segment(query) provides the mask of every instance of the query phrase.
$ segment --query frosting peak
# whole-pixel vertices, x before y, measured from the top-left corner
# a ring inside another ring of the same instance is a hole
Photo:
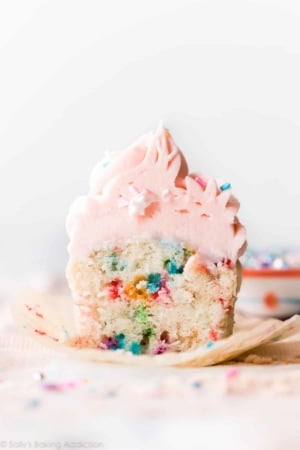
[[[160,237],[170,240],[174,239],[185,241],[198,250],[202,257],[217,262],[223,258],[230,259],[233,263],[242,254],[246,246],[245,230],[236,217],[240,204],[231,194],[231,187],[229,183],[218,185],[215,179],[198,174],[188,174],[188,167],[182,152],[175,144],[169,130],[160,125],[155,133],[144,135],[121,153],[106,154],[92,172],[90,179],[90,188],[88,196],[82,197],[73,204],[67,219],[67,228],[70,238],[69,250],[72,257],[86,256],[95,248],[104,242],[137,237],[145,238]]]

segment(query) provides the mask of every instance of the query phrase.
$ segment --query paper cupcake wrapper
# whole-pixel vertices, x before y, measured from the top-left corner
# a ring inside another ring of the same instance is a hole
[[[179,353],[171,352],[160,355],[135,355],[123,350],[114,350],[82,349],[70,346],[70,340],[76,336],[75,326],[73,318],[73,304],[71,296],[54,294],[39,293],[29,287],[19,293],[13,305],[12,312],[17,324],[43,345],[63,353],[72,357],[104,363],[111,363],[132,365],[153,366],[197,367],[214,365],[233,359],[242,354],[267,343],[281,340],[300,332],[300,316],[296,315],[285,321],[274,319],[269,319],[262,321],[245,321],[237,322],[233,334],[228,338],[202,345],[189,351]]]

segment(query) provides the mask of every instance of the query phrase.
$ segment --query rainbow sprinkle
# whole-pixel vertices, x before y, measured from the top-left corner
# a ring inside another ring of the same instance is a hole
[[[197,183],[204,189],[206,188],[206,183],[201,177],[197,176],[194,178]]]
[[[124,334],[122,333],[118,334],[116,336],[117,345],[117,348],[122,349],[126,348],[125,347],[126,342],[126,338]]]
[[[141,344],[137,342],[132,342],[129,348],[130,351],[135,355],[140,355],[141,353]]]
[[[125,295],[130,299],[134,299],[136,300],[138,299],[145,300],[148,298],[148,294],[146,289],[147,288],[140,284],[140,282],[144,282],[146,279],[146,277],[142,275],[136,275],[132,281],[133,282],[128,282],[125,286],[124,291]]]
[[[161,282],[161,277],[160,273],[150,273],[147,280],[147,288],[149,292],[153,293],[157,292],[160,288],[162,283]]]
[[[103,336],[102,340],[102,344],[104,344],[106,348],[107,349],[111,350],[124,349],[126,344],[126,338],[124,334],[122,332],[111,337]]]
[[[165,345],[159,345],[156,349],[154,353],[156,355],[163,354],[166,350],[167,349]]]
[[[231,188],[231,184],[229,183],[224,183],[224,184],[220,186],[220,190],[223,191],[227,190]]]
[[[176,262],[177,261],[171,260],[167,260],[165,261],[164,262],[164,266],[170,275],[171,274],[180,274],[183,272],[184,266],[182,265],[178,266]]]
[[[211,348],[216,344],[214,342],[210,341],[209,340],[206,344],[206,348]]]
[[[118,343],[116,339],[116,337],[110,337],[104,336],[102,339],[102,343],[104,344],[107,349],[112,350],[116,350],[118,347]]]
[[[155,332],[153,328],[150,327],[146,329],[143,333],[144,336],[148,338],[152,338],[150,337],[155,336]]]
[[[237,377],[239,374],[239,369],[236,367],[232,367],[226,372],[225,376],[227,379],[231,379]]]
[[[108,289],[109,295],[112,300],[116,300],[120,296],[120,292],[122,287],[122,282],[121,280],[116,278],[116,279],[111,280],[108,286]]]
[[[210,328],[209,335],[210,341],[216,341],[220,338],[219,337],[218,333],[216,329],[212,328],[211,330]]]
[[[144,304],[143,306],[142,304],[138,306],[135,311],[135,316],[138,321],[142,323],[146,323],[148,320],[148,313],[147,309]]]
[[[72,380],[70,381],[65,381],[57,382],[45,383],[41,386],[43,386],[43,389],[50,391],[62,391],[72,389],[82,384],[84,382],[81,380]]]
[[[293,269],[300,269],[300,247],[297,248],[273,249],[260,249],[262,250],[254,249],[247,249],[246,253],[242,257],[241,261],[244,267],[255,269],[274,269],[278,270]]]

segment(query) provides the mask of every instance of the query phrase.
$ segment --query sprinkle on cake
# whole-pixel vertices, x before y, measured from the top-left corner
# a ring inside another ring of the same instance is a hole
[[[70,239],[69,248],[70,257],[67,268],[67,277],[74,299],[75,317],[78,335],[76,346],[98,348],[104,350],[127,350],[137,355],[142,353],[159,354],[169,351],[185,351],[197,345],[218,340],[232,333],[234,305],[240,282],[240,269],[238,259],[246,248],[245,230],[236,217],[240,205],[231,192],[231,185],[227,182],[219,183],[201,174],[189,174],[184,156],[174,142],[168,130],[161,125],[156,132],[145,135],[130,147],[119,153],[107,154],[91,173],[89,195],[77,199],[71,207],[67,220],[67,228]]]

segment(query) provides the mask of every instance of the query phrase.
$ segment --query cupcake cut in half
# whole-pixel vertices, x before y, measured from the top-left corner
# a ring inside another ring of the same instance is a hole
[[[76,200],[71,207],[67,220],[67,230],[70,238],[69,249],[70,257],[66,273],[74,300],[75,318],[78,336],[75,344],[81,347],[90,347],[102,349],[124,349],[136,354],[159,354],[169,351],[185,351],[199,344],[224,338],[232,334],[234,306],[240,283],[240,266],[238,260],[246,248],[245,230],[236,217],[240,203],[232,196],[230,183],[218,183],[212,178],[189,173],[183,154],[175,144],[168,130],[161,126],[155,133],[145,135],[130,147],[119,153],[108,155],[96,166],[91,175],[89,194]]]

